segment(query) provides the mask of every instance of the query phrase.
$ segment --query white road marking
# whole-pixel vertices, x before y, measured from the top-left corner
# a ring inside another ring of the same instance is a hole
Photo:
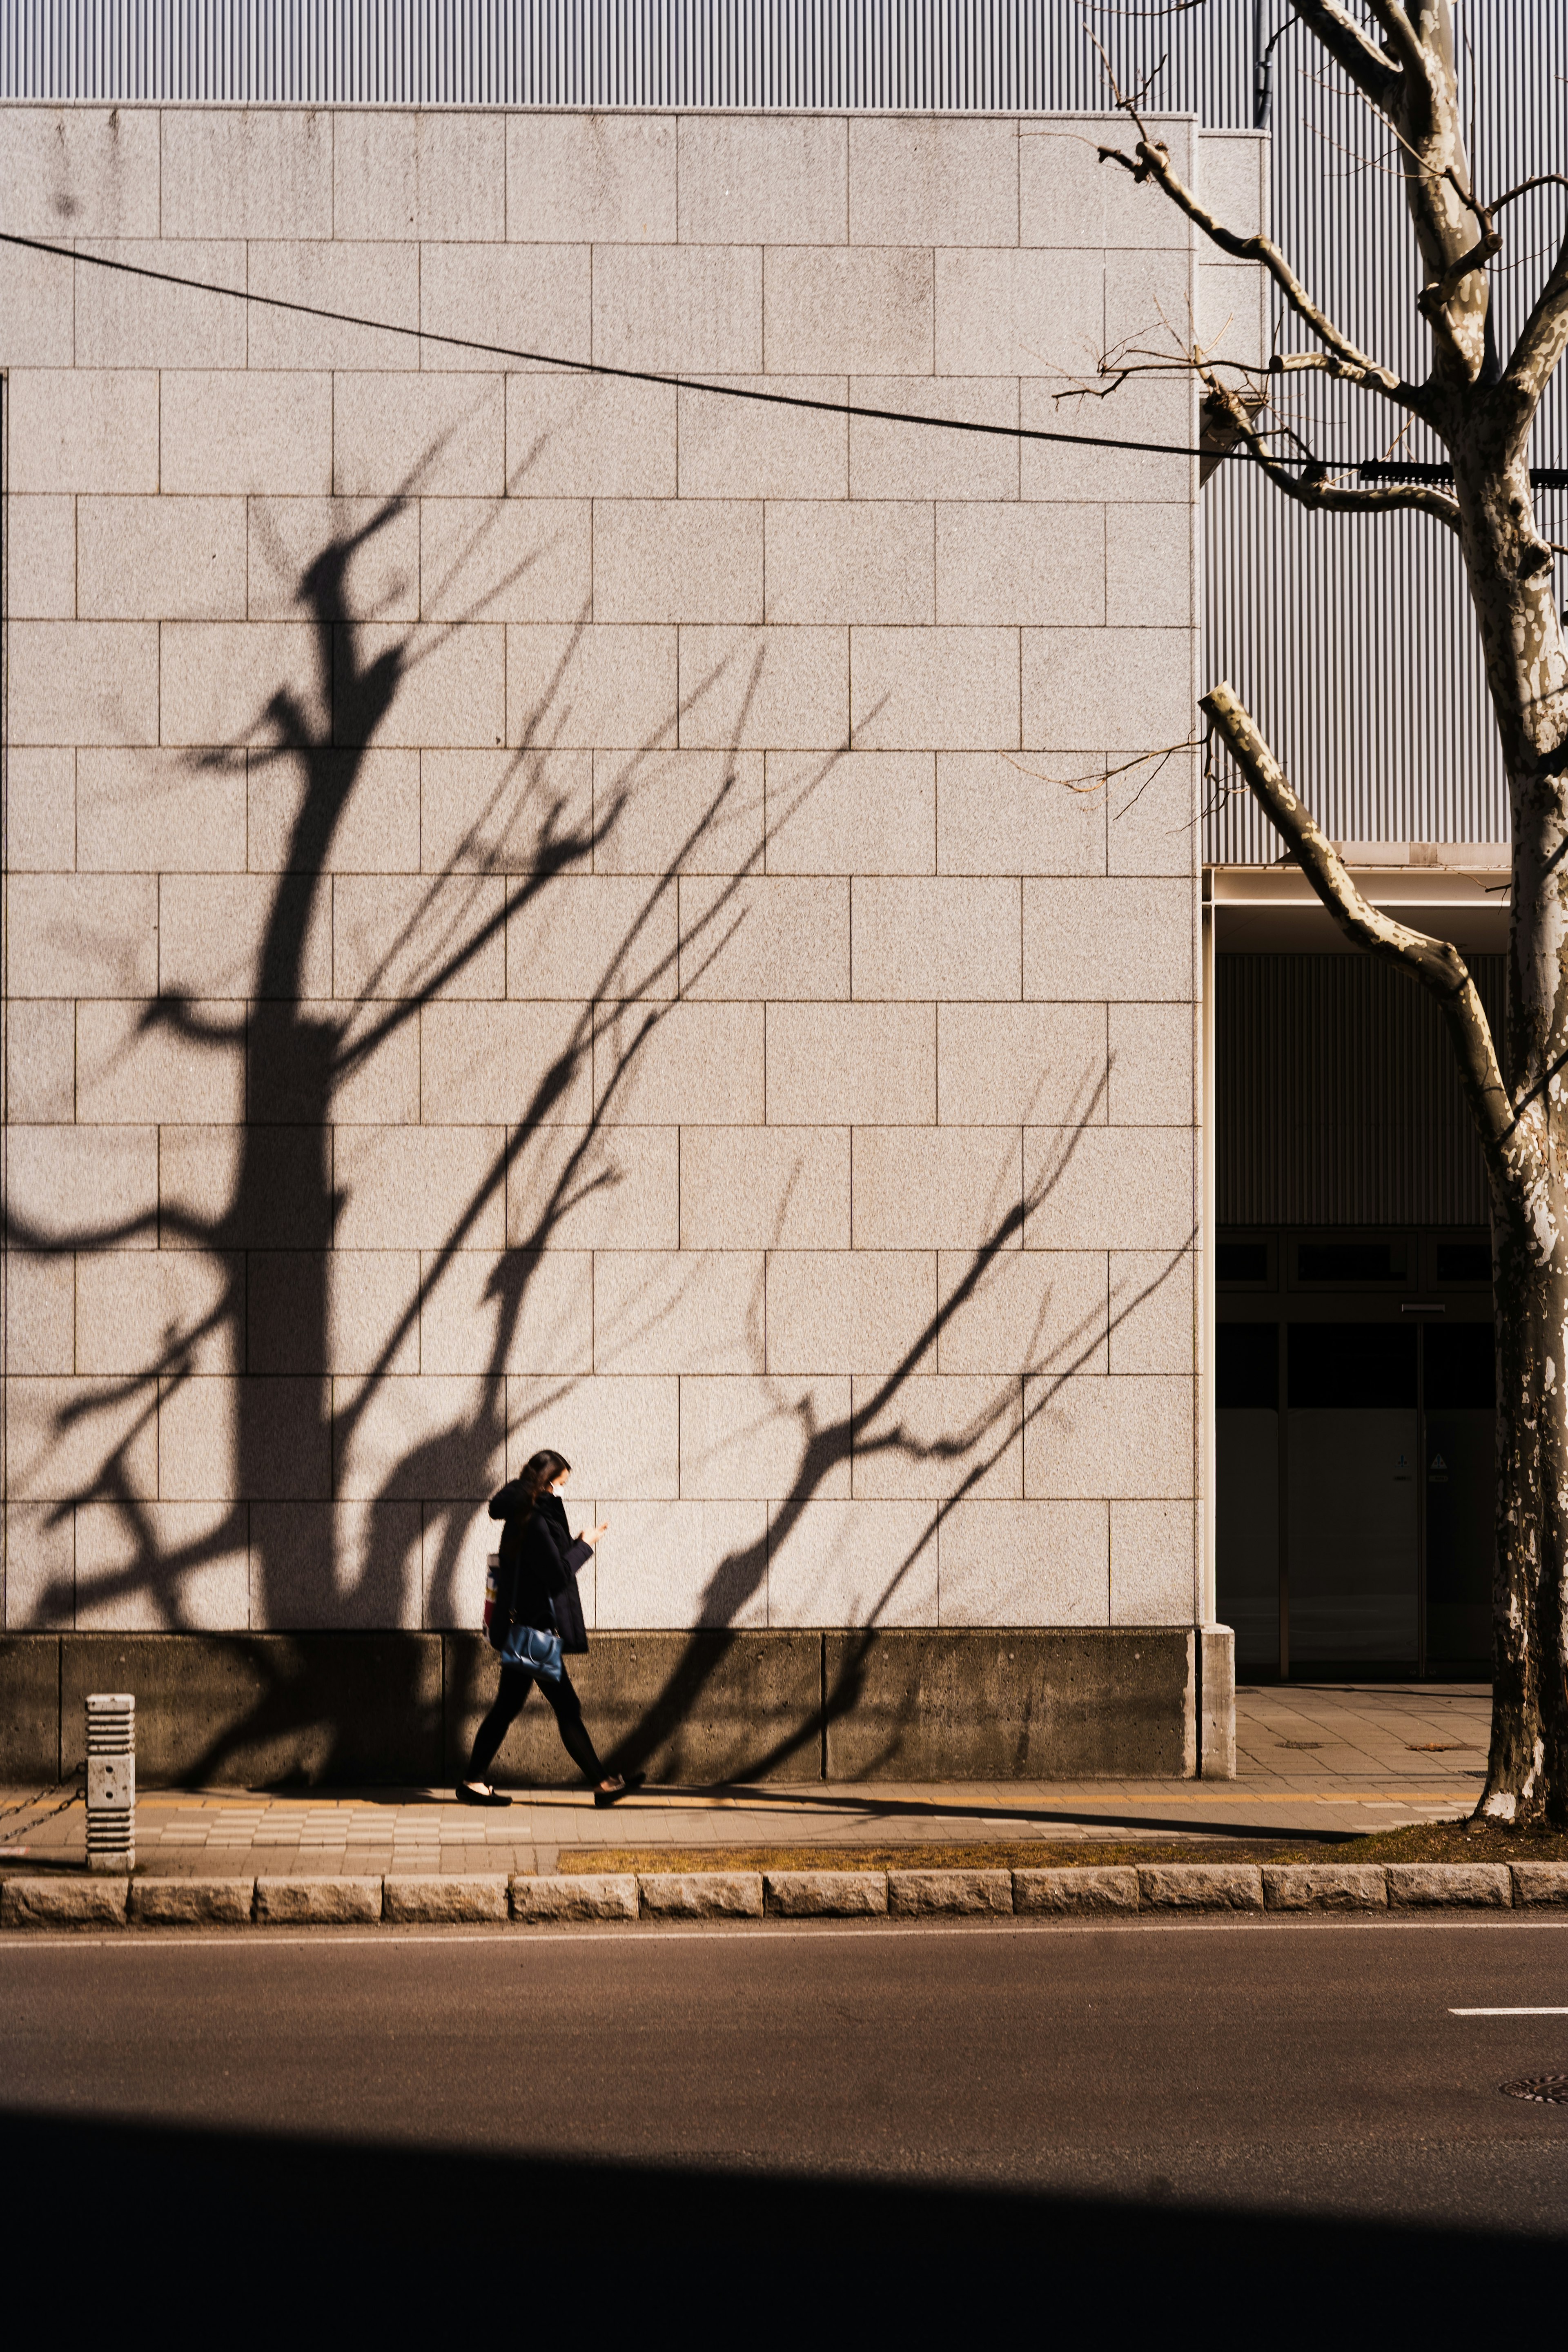
[[[359,1932],[321,1927],[298,1934],[253,1925],[210,1935],[178,1929],[125,1928],[110,1932],[18,1930],[0,1935],[0,1952],[213,1949],[381,1948],[429,1944],[501,1947],[517,1949],[560,1942],[610,1942],[644,1950],[671,1940],[711,1940],[737,1944],[757,1940],[806,1940],[832,1937],[1075,1936],[1171,1933],[1188,1936],[1308,1933],[1413,1934],[1470,1926],[1502,1927],[1500,1919],[1465,1922],[1425,1914],[1393,1921],[1331,1914],[1308,1918],[1269,1914],[1215,1919],[1138,1916],[1089,1920],[997,1918],[965,1924],[897,1918],[804,1918],[774,1927],[736,1920],[710,1927],[651,1921],[609,1921],[590,1929],[497,1923],[490,1929],[405,1930],[390,1923]],[[1568,1920],[1530,1921],[1530,1933],[1568,1932]],[[1459,2014],[1568,2014],[1567,2011],[1452,2012]]]
[[[1505,2007],[1450,2008],[1448,2014],[1465,2017],[1513,2016],[1568,2016],[1568,2006],[1552,2007]]]

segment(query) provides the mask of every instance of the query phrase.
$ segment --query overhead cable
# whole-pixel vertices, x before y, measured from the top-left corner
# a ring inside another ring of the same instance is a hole
[[[1244,445],[1224,452],[1192,446],[1062,432],[939,416],[822,399],[565,357],[340,311],[280,296],[222,285],[1,231],[0,243],[105,270],[322,320],[549,368],[803,410],[1021,441],[1215,459],[1224,457],[1251,460]],[[1307,467],[1328,462],[1318,458],[1280,455],[1272,458],[1274,464]]]

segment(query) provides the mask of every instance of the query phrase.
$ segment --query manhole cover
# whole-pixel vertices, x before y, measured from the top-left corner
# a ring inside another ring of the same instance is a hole
[[[1503,2095],[1537,2104],[1568,2105],[1568,2074],[1559,2073],[1506,2082],[1499,2086]]]
[[[1321,1748],[1325,1743],[1315,1740],[1281,1740],[1276,1744],[1282,1748],[1297,1750],[1311,1750]]]

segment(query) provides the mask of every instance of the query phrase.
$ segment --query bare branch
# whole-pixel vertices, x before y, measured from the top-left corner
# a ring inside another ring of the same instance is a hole
[[[1211,241],[1234,257],[1257,262],[1268,270],[1294,310],[1343,368],[1360,381],[1408,406],[1416,406],[1415,389],[1352,344],[1310,297],[1280,248],[1263,234],[1242,236],[1225,227],[1199,201],[1173,172],[1167,149],[1149,140],[1136,116],[1131,117],[1140,134],[1134,159],[1119,148],[1099,147],[1100,161],[1115,162],[1139,182],[1152,180]]]
[[[1437,343],[1438,374],[1474,384],[1487,362],[1486,323],[1490,287],[1480,271],[1500,248],[1492,220],[1471,189],[1458,112],[1457,79],[1447,15],[1447,0],[1436,6],[1409,7],[1397,0],[1365,0],[1399,63],[1374,103],[1404,155],[1407,201],[1428,278],[1416,301]],[[1298,14],[1337,57],[1339,52],[1303,0],[1294,0]],[[1464,214],[1473,214],[1481,232],[1479,241],[1468,234]]]
[[[1296,796],[1252,719],[1228,684],[1221,683],[1203,698],[1199,705],[1321,901],[1352,943],[1416,977],[1436,999],[1459,1066],[1461,1081],[1493,1180],[1507,1191],[1517,1188],[1523,1146],[1498,1063],[1489,1024],[1464,960],[1456,947],[1416,931],[1369,904],[1356,889],[1336,849]]]
[[[1202,488],[1241,438],[1242,426],[1237,413],[1252,424],[1266,404],[1264,394],[1249,386],[1222,398],[1211,391],[1200,404],[1200,450],[1199,484]]]
[[[1184,751],[1199,749],[1198,738],[1189,738],[1076,777],[1050,777],[1039,769],[1029,767],[1026,759],[1003,750],[1000,755],[1022,775],[1086,796],[1109,788],[1118,777],[1152,764],[1152,772],[1117,814],[1124,814],[1136,803],[1170,760]]]
[[[1475,269],[1481,268],[1502,249],[1501,235],[1489,226],[1474,246],[1449,264],[1438,278],[1421,289],[1417,296],[1417,306],[1432,325],[1443,325],[1442,314],[1465,280]]]
[[[1397,102],[1402,76],[1336,0],[1292,0],[1296,15],[1368,99],[1385,112]]]
[[[1431,61],[1423,42],[1399,0],[1367,0],[1367,5],[1398,59],[1397,94],[1416,137],[1429,131],[1436,110],[1436,95],[1431,78]],[[1415,101],[1424,101],[1424,120],[1419,118]]]
[[[1503,375],[1505,383],[1525,398],[1531,412],[1539,403],[1568,342],[1568,234],[1566,230],[1555,262],[1519,337]]]
[[[1531,176],[1492,201],[1487,209],[1493,214],[1500,211],[1521,195],[1542,186],[1552,184],[1568,187],[1568,175],[1554,172],[1548,172]]]
[[[1338,380],[1354,383],[1365,381],[1363,371],[1349,365],[1329,352],[1274,353],[1269,360],[1268,373],[1279,374],[1309,371],[1324,372]]]
[[[1254,424],[1240,396],[1206,372],[1203,378],[1209,390],[1204,404],[1205,422],[1210,410],[1226,410],[1235,427],[1234,441],[1242,441],[1270,480],[1298,504],[1321,511],[1363,511],[1380,509],[1414,509],[1427,512],[1452,530],[1458,530],[1458,503],[1450,492],[1425,484],[1352,485],[1333,479],[1329,467],[1320,461],[1297,475],[1275,457]]]

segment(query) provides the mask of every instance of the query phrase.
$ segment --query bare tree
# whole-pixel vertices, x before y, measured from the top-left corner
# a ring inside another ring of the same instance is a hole
[[[1454,535],[1468,579],[1510,787],[1512,818],[1512,886],[1506,1025],[1500,1059],[1469,971],[1456,948],[1396,922],[1367,903],[1227,683],[1203,697],[1205,717],[1325,906],[1352,942],[1408,972],[1433,994],[1448,1034],[1485,1159],[1493,1237],[1498,1412],[1493,1714],[1489,1770],[1476,1821],[1568,1822],[1568,1612],[1563,1555],[1568,1538],[1568,667],[1552,582],[1554,548],[1542,538],[1533,515],[1527,449],[1535,412],[1568,340],[1568,234],[1506,361],[1494,346],[1487,264],[1502,249],[1500,216],[1527,188],[1568,179],[1554,173],[1484,198],[1475,186],[1464,141],[1449,0],[1364,0],[1365,26],[1335,0],[1290,0],[1297,18],[1388,130],[1422,268],[1417,304],[1431,338],[1427,377],[1409,383],[1355,345],[1315,301],[1270,237],[1234,234],[1208,211],[1139,117],[1137,100],[1116,96],[1139,134],[1132,152],[1101,147],[1101,159],[1159,188],[1225,254],[1260,264],[1317,347],[1272,360],[1268,375],[1310,369],[1359,390],[1400,421],[1427,426],[1449,454],[1452,483],[1350,484],[1267,420],[1264,372],[1217,363],[1199,350],[1184,357],[1204,383],[1205,445],[1247,452],[1283,494],[1310,509],[1353,512],[1417,508]]]

